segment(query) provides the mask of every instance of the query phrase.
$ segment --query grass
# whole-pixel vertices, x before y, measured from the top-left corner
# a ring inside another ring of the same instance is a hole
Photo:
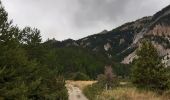
[[[111,99],[116,100],[170,100],[170,96],[169,98],[168,95],[159,95],[156,93],[149,91],[143,91],[139,90],[134,87],[118,87],[112,90],[107,90],[109,91],[104,90],[99,96],[98,94],[97,100],[113,100]]]
[[[87,86],[89,86],[93,84],[94,83],[96,83],[96,81],[76,81],[68,80],[67,79],[66,84],[71,84],[75,86],[76,87],[80,88],[82,90]]]
[[[126,85],[117,87],[113,89],[109,90],[105,91],[107,90],[102,89],[98,86],[96,84],[92,84],[94,85],[88,86],[84,89],[84,93],[89,99],[90,100],[170,100],[170,91],[165,92],[161,95],[158,94],[152,91],[142,90],[140,90],[135,87],[131,85],[127,84]]]

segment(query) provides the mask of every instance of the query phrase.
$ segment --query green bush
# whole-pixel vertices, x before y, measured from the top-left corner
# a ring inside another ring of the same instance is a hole
[[[103,88],[97,83],[90,85],[84,88],[83,92],[89,100],[97,100],[97,95],[101,95],[100,94],[103,90]]]
[[[35,99],[42,100],[44,98],[46,100],[68,100],[68,95],[67,90],[65,86],[65,81],[63,77],[59,76],[57,77],[52,77],[44,81],[42,85],[40,86],[40,90],[41,90],[38,95],[38,98]]]
[[[86,74],[79,72],[75,73],[75,75],[73,76],[73,80],[89,80],[90,79]]]
[[[106,84],[109,84],[110,88],[111,88],[115,87],[119,85],[118,79],[116,77],[112,78],[114,79],[110,81],[112,82],[108,82],[108,81],[105,75],[101,74],[100,75],[99,74],[97,78],[98,84],[99,85],[104,89],[105,87],[106,89]]]

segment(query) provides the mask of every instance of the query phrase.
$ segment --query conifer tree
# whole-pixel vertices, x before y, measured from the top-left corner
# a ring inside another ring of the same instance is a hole
[[[41,48],[36,48],[36,50],[32,47],[35,47],[41,43],[40,32],[36,29],[31,30],[27,33],[22,32],[17,26],[13,26],[12,24],[13,23],[8,21],[8,14],[7,14],[0,1],[0,100],[67,100],[68,96],[67,95],[67,91],[65,87],[65,83],[64,78],[58,76],[57,73],[53,73],[53,70],[48,68],[48,66],[44,65],[39,62],[35,61],[33,56],[27,56],[31,54],[36,54],[35,58],[40,59],[37,57],[42,55],[41,54],[36,52]],[[27,49],[24,47],[26,46],[30,47]],[[26,51],[28,50],[29,52]]]
[[[155,89],[160,90],[164,90],[168,88],[168,77],[166,72],[166,68],[164,66],[161,62],[161,60],[156,49],[152,44],[151,42],[145,41],[141,44],[141,45],[137,53],[138,58],[133,62],[132,75],[132,82],[138,86],[136,87],[140,87],[149,89],[153,90]]]

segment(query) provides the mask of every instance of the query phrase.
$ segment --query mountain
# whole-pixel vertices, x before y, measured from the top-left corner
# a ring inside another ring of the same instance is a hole
[[[138,47],[139,47],[140,43],[143,39],[146,39],[152,42],[158,50],[160,55],[164,60],[162,60],[166,63],[170,63],[169,59],[170,57],[170,5],[158,12],[152,16],[147,16],[132,22],[126,23],[114,29],[109,31],[105,30],[99,33],[77,40],[68,39],[64,41],[60,42],[59,42],[57,46],[62,47],[67,47],[74,46],[82,48],[85,48],[93,52],[96,52],[101,53],[108,57],[108,58],[117,62],[121,62],[127,64],[128,64],[136,57],[135,52]]]
[[[148,39],[146,40],[152,41],[153,45],[154,44],[158,51],[160,55],[163,59],[163,62],[167,64],[168,65],[170,65],[170,59],[169,61],[170,53],[170,5],[160,11],[153,15],[149,23],[147,24],[146,25],[139,33],[137,33],[132,44],[132,45],[136,45],[138,46],[143,39]],[[122,62],[125,63],[130,63],[133,59],[135,56],[135,51],[126,57],[125,58]]]

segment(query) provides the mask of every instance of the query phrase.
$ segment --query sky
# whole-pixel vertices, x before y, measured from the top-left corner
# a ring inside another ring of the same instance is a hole
[[[41,31],[42,36],[43,40],[45,40],[49,38],[56,38],[56,40],[62,40],[70,38],[73,39],[79,39],[87,36],[90,35],[101,32],[103,30],[110,30],[115,28],[127,22],[133,21],[143,17],[146,16],[150,16],[170,4],[170,0],[1,0],[5,8],[9,15],[9,19],[12,19],[14,23],[13,24],[17,25],[22,28],[29,26],[31,27],[40,29]]]

